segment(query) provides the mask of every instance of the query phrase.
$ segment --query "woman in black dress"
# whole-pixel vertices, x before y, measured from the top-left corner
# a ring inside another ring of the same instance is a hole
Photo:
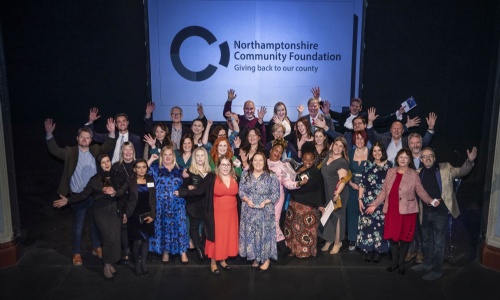
[[[134,163],[133,170],[134,172],[130,182],[129,198],[127,202],[127,216],[128,220],[129,238],[134,241],[132,251],[134,259],[135,271],[137,276],[143,276],[149,274],[146,264],[149,247],[149,237],[155,234],[153,221],[156,214],[156,194],[154,181],[152,177],[147,174],[148,168],[147,162],[143,159],[139,159]]]
[[[97,174],[90,179],[83,191],[68,198],[61,195],[61,199],[52,202],[54,207],[60,207],[85,200],[90,195],[94,195],[94,202],[92,208],[96,225],[102,237],[103,250],[104,276],[108,279],[113,279],[113,275],[116,271],[112,264],[120,260],[121,253],[120,244],[120,234],[122,219],[118,210],[118,200],[125,192],[128,188],[128,184],[124,184],[118,189],[119,184],[116,177],[110,175],[111,167],[111,160],[107,154],[101,154],[96,158],[99,166]]]

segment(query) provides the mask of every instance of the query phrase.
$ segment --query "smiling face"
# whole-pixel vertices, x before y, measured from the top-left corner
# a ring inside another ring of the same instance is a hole
[[[244,105],[244,114],[247,119],[250,119],[254,117],[255,111],[255,106],[253,102],[251,101],[246,101]]]
[[[109,172],[111,169],[111,161],[108,156],[106,156],[101,160],[100,165],[103,171]]]
[[[342,154],[344,150],[344,145],[341,141],[337,141],[332,144],[331,148],[333,155],[339,156],[337,155],[342,155]]]
[[[260,137],[257,134],[255,130],[251,130],[248,132],[247,139],[249,144],[252,145],[257,145],[259,141]]]
[[[320,108],[319,101],[317,100],[310,100],[308,104],[308,109],[309,113],[312,118],[316,118],[316,117],[318,114]]]
[[[326,137],[322,131],[318,130],[314,132],[314,140],[316,145],[323,145],[326,138]]]
[[[192,124],[191,129],[195,135],[198,135],[202,133],[204,129],[203,123],[199,120],[194,120]]]
[[[421,150],[422,146],[422,142],[420,138],[413,136],[415,137],[411,137],[408,142],[409,142],[409,147],[411,151],[413,156],[418,157],[419,157]]]
[[[218,143],[217,151],[219,156],[225,155],[227,153],[228,145],[226,141],[220,141],[219,145]]]
[[[121,132],[125,132],[127,131],[129,122],[125,116],[118,116],[115,121],[117,129]]]
[[[429,168],[433,166],[435,162],[435,156],[433,152],[429,150],[424,150],[423,152],[422,150],[422,154],[421,158],[422,162],[423,163],[425,168]]]
[[[357,115],[361,110],[361,103],[358,101],[351,101],[350,108],[349,108],[352,115]]]
[[[123,161],[128,163],[134,160],[135,156],[134,150],[131,145],[124,145],[123,148],[122,153]]]
[[[156,126],[155,131],[155,136],[157,140],[161,142],[162,141],[164,140],[166,135],[166,131],[161,128],[160,126]]]
[[[219,174],[226,176],[230,174],[232,165],[230,161],[226,158],[222,158],[220,161],[219,167],[218,168],[219,170]]]
[[[365,141],[363,137],[359,133],[355,135],[355,145],[357,148],[361,148],[365,147]]]
[[[399,167],[408,167],[409,165],[410,158],[407,154],[403,152],[397,158],[397,162]]]
[[[403,126],[401,122],[396,122],[392,123],[390,130],[392,137],[395,140],[399,140],[401,137],[403,133]]]
[[[283,120],[285,118],[287,111],[286,113],[286,109],[284,105],[279,105],[278,107],[277,105],[276,111],[276,115],[277,115],[279,119]]]
[[[191,151],[193,148],[193,144],[190,138],[186,138],[185,140],[184,138],[184,141],[182,145],[183,151],[185,153],[191,152]]]
[[[256,171],[258,173],[262,172],[264,169],[265,161],[265,157],[259,153],[257,154],[255,154],[252,158],[252,164],[254,171]]]
[[[362,131],[366,129],[366,125],[362,119],[361,118],[357,118],[353,120],[353,127],[354,131]]]
[[[163,151],[162,156],[162,164],[165,166],[173,164],[174,160],[174,154],[172,150],[170,148]]]
[[[272,149],[269,155],[269,159],[272,161],[278,161],[281,159],[284,150],[282,146],[278,144],[276,144]]]
[[[301,122],[299,121],[297,121],[297,129],[301,135],[302,135],[306,134],[307,130],[306,126]]]
[[[302,160],[304,167],[308,169],[313,166],[314,160],[314,155],[312,153],[308,152],[303,155]]]
[[[374,146],[372,150],[372,154],[373,158],[377,161],[380,161],[382,157],[382,151],[380,147],[378,146]]]
[[[205,164],[206,159],[207,159],[206,155],[204,151],[196,151],[195,156],[195,161],[198,166],[204,166]]]
[[[181,122],[182,116],[182,111],[178,108],[173,108],[171,111],[171,116],[172,120],[174,123],[178,123]]]
[[[144,177],[146,175],[148,168],[147,163],[145,162],[139,162],[135,165],[134,170],[135,174],[136,173],[138,177]]]

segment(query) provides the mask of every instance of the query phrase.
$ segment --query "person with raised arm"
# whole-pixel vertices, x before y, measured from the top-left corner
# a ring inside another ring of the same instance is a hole
[[[46,134],[46,141],[49,153],[64,161],[64,170],[57,191],[58,194],[65,197],[69,195],[74,196],[81,193],[87,184],[91,177],[97,173],[96,162],[97,155],[106,153],[112,150],[115,144],[115,124],[113,119],[109,118],[107,122],[108,135],[102,145],[95,144],[91,145],[93,135],[93,131],[87,127],[83,127],[79,129],[76,138],[77,142],[77,146],[67,147],[62,148],[57,144],[53,135],[56,125],[52,119],[46,119],[44,123]],[[83,228],[85,218],[88,212],[91,237],[93,248],[92,253],[102,258],[102,249],[100,244],[99,235],[93,219],[93,215],[89,213],[93,203],[93,197],[89,196],[81,202],[70,205],[73,212],[72,238],[73,246],[73,265],[82,265],[81,248]]]
[[[245,132],[249,131],[250,129],[257,128],[259,129],[262,135],[262,141],[264,145],[266,142],[266,127],[263,119],[267,111],[266,107],[262,105],[261,109],[257,110],[257,118],[255,115],[255,105],[253,101],[247,100],[244,104],[244,115],[237,114],[239,121],[239,125],[241,130],[246,129]],[[230,89],[228,92],[228,97],[226,102],[224,106],[223,115],[224,118],[227,118],[227,113],[231,112],[232,102],[237,96],[234,89]],[[245,137],[240,136],[245,141]]]

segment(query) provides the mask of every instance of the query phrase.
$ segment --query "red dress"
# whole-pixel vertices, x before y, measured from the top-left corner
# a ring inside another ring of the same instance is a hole
[[[391,188],[388,201],[388,210],[385,217],[384,239],[390,239],[397,241],[412,242],[416,225],[416,219],[417,213],[406,214],[402,215],[399,211],[399,186],[404,175],[396,172],[396,178]]]
[[[215,233],[215,241],[213,242],[206,240],[205,253],[208,257],[217,260],[224,260],[230,256],[238,256],[238,224],[237,201],[236,196],[238,192],[238,184],[233,180],[231,180],[229,188],[218,178],[216,178],[214,188],[214,211]]]

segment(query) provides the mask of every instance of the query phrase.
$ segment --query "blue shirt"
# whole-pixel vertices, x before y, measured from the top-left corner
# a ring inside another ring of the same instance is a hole
[[[74,193],[78,193],[82,192],[91,177],[96,174],[96,164],[94,156],[88,151],[84,152],[79,148],[78,162],[75,171],[71,177],[70,184],[71,191]]]

